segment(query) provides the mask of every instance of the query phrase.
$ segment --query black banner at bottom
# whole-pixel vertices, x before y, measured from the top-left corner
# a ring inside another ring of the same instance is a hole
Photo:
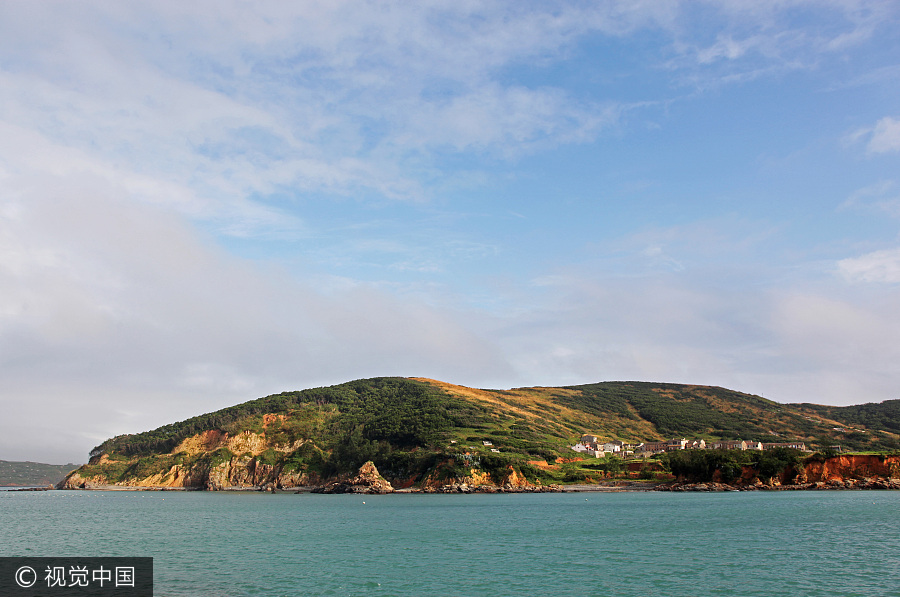
[[[0,557],[0,597],[153,597],[153,557]]]

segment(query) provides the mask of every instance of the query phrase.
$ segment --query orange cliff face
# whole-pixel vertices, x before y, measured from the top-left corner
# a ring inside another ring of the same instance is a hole
[[[759,471],[753,466],[746,465],[742,467],[740,476],[726,483],[720,471],[716,470],[712,477],[712,484],[742,488],[774,488],[778,487],[788,489],[842,488],[871,489],[900,489],[900,455],[863,455],[837,455],[826,459],[817,455],[812,457],[797,467],[789,466],[770,479],[758,477]],[[706,486],[706,483],[685,483],[684,479],[679,479],[675,486],[680,487],[694,485]]]
[[[803,482],[811,483],[871,478],[900,478],[900,456],[866,455],[847,455],[831,457],[823,461],[811,461],[806,463],[801,477]]]
[[[223,448],[232,453],[224,460],[211,462],[202,459],[188,464],[161,465],[143,476],[130,475],[124,479],[114,481],[109,478],[110,471],[116,474],[117,465],[133,465],[139,460],[136,456],[130,460],[112,459],[106,453],[95,456],[88,465],[75,471],[59,484],[59,488],[72,489],[83,489],[113,487],[148,488],[184,488],[207,489],[250,488],[264,486],[289,487],[300,487],[319,482],[318,477],[292,470],[285,470],[259,461],[258,456],[270,449],[276,452],[289,453],[298,450],[304,443],[304,439],[288,443],[278,443],[269,440],[266,435],[245,431],[232,435],[220,430],[209,430],[186,438],[169,453],[153,456],[162,463],[173,462],[172,458],[179,455],[192,456],[212,454]],[[266,415],[264,422],[267,427],[279,419],[279,415]]]

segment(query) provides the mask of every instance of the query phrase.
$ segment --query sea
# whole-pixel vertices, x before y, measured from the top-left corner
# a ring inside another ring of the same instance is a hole
[[[55,491],[37,492],[0,491],[0,556],[106,556],[154,558],[155,596],[454,596],[693,597],[710,595],[743,597],[804,596],[900,596],[900,492],[839,491],[688,493],[619,493],[330,495],[246,492]]]

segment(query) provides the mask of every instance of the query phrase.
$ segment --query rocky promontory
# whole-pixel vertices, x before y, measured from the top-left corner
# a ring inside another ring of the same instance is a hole
[[[373,462],[368,461],[359,468],[357,475],[351,478],[331,482],[321,487],[313,489],[313,493],[337,494],[344,493],[371,494],[383,494],[395,492],[393,486],[381,476]]]

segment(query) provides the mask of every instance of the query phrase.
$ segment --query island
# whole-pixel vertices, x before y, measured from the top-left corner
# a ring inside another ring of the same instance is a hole
[[[751,489],[857,487],[894,489],[900,474],[897,452],[900,448],[900,401],[845,407],[779,403],[753,395],[717,387],[645,382],[607,382],[577,386],[520,388],[508,390],[475,389],[430,379],[386,377],[271,395],[144,432],[113,437],[91,450],[89,463],[70,473],[57,487],[67,489],[244,490],[346,492],[476,492],[713,488]]]

